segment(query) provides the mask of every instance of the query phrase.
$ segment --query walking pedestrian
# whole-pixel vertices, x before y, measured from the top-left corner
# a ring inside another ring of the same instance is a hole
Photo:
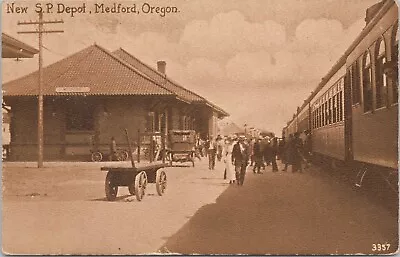
[[[234,184],[235,182],[235,166],[233,165],[232,158],[233,146],[234,148],[233,142],[231,137],[228,137],[225,142],[223,157],[224,156],[225,169],[226,175],[226,179],[229,180],[229,184]]]
[[[265,140],[263,155],[264,155],[264,161],[265,161],[267,166],[269,166],[271,163],[271,147],[269,138],[266,138],[266,142]]]
[[[299,137],[301,133],[297,132],[294,135],[293,144],[292,142],[293,148],[293,161],[292,172],[298,172],[296,171],[302,172],[302,164],[303,158],[302,154],[303,150],[303,144],[302,139]]]
[[[310,130],[306,130],[305,133],[306,137],[304,143],[304,151],[303,151],[305,162],[305,168],[308,168],[311,163],[312,149],[311,135],[311,131]]]
[[[210,136],[209,141],[208,149],[209,167],[210,170],[214,170],[215,166],[216,152],[217,147],[216,142],[213,138],[214,137]]]
[[[217,151],[217,160],[220,161],[222,160],[222,156],[224,147],[224,141],[220,135],[218,135],[216,139]]]
[[[278,172],[278,169],[276,161],[277,156],[278,152],[278,139],[279,138],[275,137],[272,139],[271,146],[271,161],[273,170],[271,171],[276,172]]]
[[[253,145],[253,156],[255,164],[254,163],[253,172],[255,174],[262,174],[262,172],[260,170],[262,166],[263,160],[263,154],[261,144],[261,140],[259,137],[256,142]]]
[[[250,159],[250,166],[253,166],[255,162],[254,157],[254,149],[255,139],[252,139],[249,144],[250,153],[249,151]]]
[[[284,144],[284,150],[283,157],[284,155],[283,161],[285,165],[283,171],[287,171],[288,166],[291,165],[292,165],[292,151],[293,135],[291,134],[290,133],[289,138]]]
[[[238,143],[235,144],[233,148],[232,155],[232,161],[235,165],[235,169],[236,181],[238,185],[243,185],[245,177],[246,169],[248,164],[249,158],[249,151],[248,147],[245,143],[245,137],[240,135]]]

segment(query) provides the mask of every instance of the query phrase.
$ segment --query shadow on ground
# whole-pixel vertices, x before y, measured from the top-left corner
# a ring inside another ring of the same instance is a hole
[[[232,185],[217,198],[216,203],[203,206],[195,214],[177,233],[170,237],[158,251],[162,253],[203,254],[276,254],[283,255],[306,254],[338,254],[371,253],[371,244],[376,241],[385,240],[392,243],[393,251],[397,249],[397,218],[391,216],[381,209],[369,206],[364,197],[359,195],[345,185],[320,178],[316,175],[279,172],[275,174],[268,172],[262,175],[248,174],[244,186]],[[378,223],[370,227],[372,222]]]

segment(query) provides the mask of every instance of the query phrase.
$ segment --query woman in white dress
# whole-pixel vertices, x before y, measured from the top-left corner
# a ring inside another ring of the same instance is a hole
[[[228,137],[225,142],[225,144],[223,154],[224,161],[225,165],[226,173],[226,179],[230,181],[229,182],[230,184],[235,183],[235,168],[233,164],[232,163],[232,158],[233,142],[231,138],[229,137]]]

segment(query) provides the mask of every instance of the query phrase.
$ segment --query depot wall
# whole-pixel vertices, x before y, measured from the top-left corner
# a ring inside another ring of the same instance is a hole
[[[74,160],[89,161],[91,150],[95,146],[100,150],[108,152],[111,137],[114,137],[119,148],[127,148],[127,142],[124,130],[128,129],[132,144],[136,144],[139,130],[142,132],[148,130],[149,118],[149,113],[158,112],[167,115],[166,124],[167,130],[176,129],[186,129],[183,117],[193,120],[192,127],[204,137],[216,134],[216,114],[209,108],[196,108],[191,112],[182,112],[186,107],[182,103],[169,100],[165,102],[167,107],[154,110],[151,106],[149,98],[133,97],[98,97],[93,113],[94,129],[90,131],[68,131],[66,125],[66,118],[67,102],[61,98],[44,99],[44,161],[61,160]],[[7,101],[12,109],[10,127],[11,137],[9,161],[37,161],[37,99],[32,97],[17,97]]]

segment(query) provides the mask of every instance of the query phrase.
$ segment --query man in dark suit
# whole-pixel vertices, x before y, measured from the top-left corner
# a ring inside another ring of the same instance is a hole
[[[248,164],[249,158],[249,151],[248,146],[247,146],[244,141],[246,139],[242,136],[243,137],[239,137],[239,141],[234,145],[232,153],[232,163],[233,163],[235,167],[236,179],[238,185],[243,185],[246,171],[246,168]]]
[[[253,152],[255,163],[254,167],[253,168],[253,172],[258,174],[262,174],[262,172],[260,170],[262,166],[263,162],[263,154],[261,146],[261,140],[259,137],[255,143],[254,142],[253,148]],[[257,173],[256,171],[257,169]]]

